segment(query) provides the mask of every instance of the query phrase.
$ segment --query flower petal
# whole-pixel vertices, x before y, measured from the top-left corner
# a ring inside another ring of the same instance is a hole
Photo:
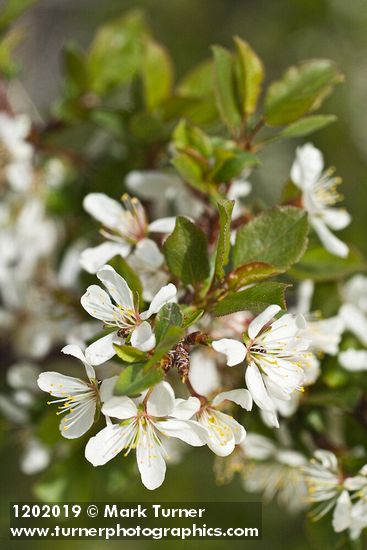
[[[233,452],[236,442],[236,438],[232,428],[235,427],[229,423],[229,416],[214,409],[208,409],[206,413],[201,416],[199,420],[201,425],[206,428],[207,434],[207,444],[211,451],[221,457],[228,456]],[[245,429],[238,424],[235,428],[239,435],[238,440],[242,440],[245,433]]]
[[[225,338],[212,342],[212,347],[217,351],[226,355],[227,359],[227,366],[234,366],[239,364],[244,361],[247,353],[247,349],[245,345],[239,341],[232,339]]]
[[[150,239],[146,238],[139,241],[136,246],[133,254],[130,256],[129,261],[133,268],[135,268],[139,271],[149,270],[147,269],[155,270],[159,269],[163,265],[164,257],[160,251],[156,243]]]
[[[106,464],[110,460],[114,458],[125,446],[125,438],[124,436],[129,427],[117,425],[109,424],[88,441],[85,450],[85,458],[94,466],[98,466]]]
[[[106,402],[104,404],[102,407],[102,413],[110,417],[117,418],[123,420],[131,418],[137,416],[137,408],[135,403],[129,397],[125,396],[114,396]]]
[[[343,531],[350,526],[352,504],[348,492],[344,490],[339,497],[336,504],[334,511],[332,520],[332,524],[334,531],[338,533]]]
[[[114,257],[118,255],[124,258],[129,254],[131,247],[128,243],[124,244],[108,242],[108,241],[94,247],[88,248],[83,251],[80,256],[80,265],[89,273],[95,273]]]
[[[212,401],[212,405],[216,406],[225,400],[233,401],[235,403],[239,405],[244,409],[248,411],[252,409],[253,402],[252,397],[249,391],[245,389],[237,389],[233,390],[219,393]]]
[[[70,344],[65,346],[61,350],[62,353],[66,354],[71,355],[79,359],[83,363],[86,370],[87,377],[91,380],[96,378],[96,376],[95,371],[91,364],[89,363],[81,349],[76,345]]]
[[[220,377],[218,371],[215,360],[209,352],[211,350],[206,350],[196,349],[190,355],[190,359],[189,380],[195,391],[202,395],[207,396],[221,385]]]
[[[150,232],[169,233],[171,233],[174,229],[176,221],[176,217],[167,217],[163,218],[160,218],[149,224],[148,228]]]
[[[347,370],[353,372],[363,371],[367,370],[367,350],[362,350],[348,349],[348,350],[340,352],[338,359],[339,363]]]
[[[97,276],[104,285],[110,295],[118,306],[122,306],[131,310],[134,310],[134,306],[133,295],[128,285],[124,279],[109,265],[105,265],[97,272]]]
[[[97,285],[92,285],[87,288],[86,292],[81,299],[81,305],[91,316],[102,321],[107,324],[115,324],[117,314],[108,294],[103,289]]]
[[[265,460],[270,458],[276,451],[276,447],[273,442],[268,438],[264,436],[254,433],[248,433],[244,441],[241,446],[245,452],[246,456],[251,459],[260,460]]]
[[[347,257],[349,253],[349,247],[342,241],[333,234],[326,225],[322,219],[314,217],[310,217],[310,222],[312,226],[316,232],[325,249],[329,251],[330,253],[343,258]]]
[[[78,405],[68,414],[61,419],[59,428],[62,436],[68,439],[74,439],[80,437],[87,432],[94,422],[96,407],[96,399],[91,398],[85,403]]]
[[[61,397],[72,395],[76,392],[78,393],[89,390],[89,387],[87,383],[79,379],[61,374],[56,372],[44,372],[39,375],[37,382],[40,389],[51,394],[52,396]]]
[[[281,309],[280,305],[269,305],[263,312],[253,319],[248,328],[248,335],[253,341],[256,337],[266,324],[270,322],[274,317]]]
[[[136,456],[137,464],[141,477],[142,482],[147,489],[153,490],[161,486],[165,478],[166,466],[165,460],[164,460],[160,446],[154,436],[149,438],[145,430],[139,437],[136,450]]]
[[[96,366],[101,364],[107,361],[113,357],[116,353],[116,352],[113,346],[114,343],[118,344],[124,342],[124,340],[118,337],[116,332],[111,332],[101,338],[97,340],[87,347],[85,351],[86,357],[89,363]]]
[[[199,399],[195,397],[191,396],[187,399],[175,399],[174,408],[170,416],[182,420],[187,420],[191,419],[194,414],[197,413],[200,408],[201,404]]]
[[[101,402],[103,403],[107,401],[113,397],[113,391],[117,381],[119,377],[118,375],[104,379],[102,382],[99,390]]]
[[[274,405],[270,397],[266,388],[261,374],[259,370],[256,365],[252,362],[247,368],[245,377],[247,386],[256,404],[262,409],[269,411],[274,411]]]
[[[149,351],[155,347],[156,343],[155,336],[151,327],[148,321],[144,321],[131,333],[131,345],[139,350],[144,352]]]
[[[352,219],[349,213],[343,208],[325,208],[322,212],[322,216],[324,221],[331,229],[336,230],[342,230],[350,224]]]
[[[351,331],[361,342],[365,346],[367,346],[367,316],[356,306],[352,304],[347,303],[342,305],[340,309],[339,314],[344,324],[345,329]]]
[[[174,409],[175,401],[174,391],[168,382],[163,381],[153,387],[153,389],[147,401],[147,409],[148,415],[152,416],[161,417],[170,415]]]
[[[49,448],[36,439],[32,439],[27,442],[25,449],[20,459],[20,468],[23,473],[27,475],[32,475],[37,473],[45,469],[49,464],[51,459],[50,452]]]
[[[158,428],[160,432],[167,436],[177,438],[193,446],[202,446],[206,444],[207,440],[207,432],[198,422],[190,420],[170,419],[158,422],[154,425]]]
[[[322,153],[310,143],[306,143],[305,145],[297,148],[296,157],[292,166],[290,175],[293,182],[302,189],[307,189],[315,185],[321,176],[324,164]]]
[[[110,229],[116,229],[118,226],[120,218],[123,216],[124,212],[122,205],[115,200],[102,193],[89,193],[84,199],[83,203],[84,209],[104,226]]]
[[[158,313],[161,308],[166,304],[175,300],[177,294],[177,290],[175,286],[171,282],[161,288],[153,299],[150,305],[148,310],[140,314],[141,319],[148,319],[152,315]]]
[[[234,419],[231,415],[224,413],[220,411],[216,411],[217,418],[220,418],[223,423],[230,428],[234,436],[235,444],[239,444],[243,441],[246,436],[246,432],[245,428]]]

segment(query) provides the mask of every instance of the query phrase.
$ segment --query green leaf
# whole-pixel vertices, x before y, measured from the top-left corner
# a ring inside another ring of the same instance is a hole
[[[175,303],[168,303],[159,311],[156,317],[155,331],[156,341],[158,344],[166,334],[170,326],[182,327],[183,321],[183,315],[179,306]]]
[[[6,4],[1,6],[0,23],[0,29],[4,28],[11,24],[14,20],[25,12],[29,8],[39,0],[7,0]]]
[[[152,111],[162,103],[166,99],[170,96],[172,87],[173,77],[173,72],[172,63],[169,55],[165,49],[153,40],[149,40],[146,45],[141,71],[143,82],[145,103],[148,110]]]
[[[260,313],[270,305],[276,304],[284,309],[286,308],[284,296],[286,288],[290,286],[283,283],[271,282],[267,282],[265,283],[261,283],[226,297],[215,305],[213,312],[215,316],[222,316],[236,312],[241,311],[249,310],[255,313]]]
[[[9,30],[0,40],[0,72],[4,75],[9,78],[14,77],[19,69],[18,65],[14,59],[15,48],[19,45],[23,38],[23,34],[20,28],[14,27]]]
[[[211,141],[208,135],[199,128],[188,124],[185,120],[181,120],[175,129],[173,135],[175,146],[176,148],[186,150],[184,149],[190,148],[197,152],[205,157],[211,156],[213,152],[213,149]]]
[[[211,95],[213,86],[213,63],[212,58],[201,63],[183,77],[177,88],[177,92],[181,95],[191,97],[201,98],[206,96]]]
[[[237,129],[241,124],[241,117],[237,101],[235,85],[233,56],[229,51],[219,46],[215,46],[212,48],[214,55],[215,72],[214,70],[215,79],[214,82],[218,109],[223,121],[232,131]]]
[[[301,209],[293,207],[275,207],[259,215],[238,231],[234,248],[234,267],[253,262],[264,262],[273,266],[279,271],[286,271],[289,267],[300,259],[304,252],[307,244],[308,223],[307,218],[307,213]]]
[[[190,307],[187,307],[184,313],[183,327],[186,328],[194,324],[204,315],[205,311],[201,309],[199,309],[199,310],[194,307],[188,306]]]
[[[68,81],[68,85],[72,87],[72,92],[81,92],[87,89],[88,85],[88,77],[85,56],[78,46],[72,43],[68,43],[63,50],[63,61]]]
[[[237,62],[239,80],[240,96],[242,99],[242,110],[245,115],[251,115],[256,109],[258,98],[261,92],[261,87],[264,76],[264,68],[263,63],[247,42],[236,36],[234,39],[237,51]]]
[[[153,354],[146,363],[137,363],[127,366],[119,377],[115,386],[115,393],[118,395],[136,395],[160,382],[164,377],[164,373],[159,364],[162,358],[181,340],[185,333],[184,329],[174,326],[170,326],[164,336],[155,349]]]
[[[117,395],[136,395],[160,382],[164,376],[162,369],[153,367],[146,369],[144,364],[137,363],[127,366],[120,375],[115,385],[114,392]]]
[[[240,288],[246,285],[262,281],[267,278],[275,275],[280,272],[273,266],[269,264],[262,262],[252,262],[247,264],[242,265],[230,273],[227,278],[227,282],[230,289],[235,290]]]
[[[206,191],[206,187],[203,181],[203,177],[201,168],[199,164],[189,156],[183,153],[175,156],[172,163],[185,181],[195,188],[199,190],[204,192]]]
[[[290,125],[283,129],[279,135],[279,137],[285,138],[289,138],[302,137],[310,134],[324,127],[337,120],[337,117],[334,115],[313,115],[298,120]]]
[[[228,157],[218,164],[220,165],[215,168],[211,176],[212,179],[218,183],[228,182],[240,175],[245,168],[250,168],[258,164],[259,162],[258,158],[254,155],[247,152],[233,151],[226,151]]]
[[[225,276],[224,267],[228,264],[231,245],[230,239],[231,235],[231,217],[234,205],[234,201],[221,199],[217,204],[219,215],[220,231],[217,246],[217,250],[215,264],[215,275],[217,279],[221,279]]]
[[[311,110],[319,108],[323,100],[335,84],[341,82],[343,78],[333,62],[323,59],[305,62],[299,65],[289,68],[280,80],[271,84],[267,92],[265,100],[265,117],[266,123],[272,126],[277,126],[292,123]]]
[[[115,87],[128,81],[134,76],[141,64],[143,52],[144,39],[147,33],[143,16],[139,11],[135,11],[121,18],[116,19],[103,25],[98,31],[90,47],[88,58],[88,68],[91,90],[99,94],[106,93]]]
[[[112,344],[115,350],[118,357],[123,361],[127,363],[141,363],[147,359],[147,354],[135,348],[130,345],[122,345]]]
[[[207,278],[210,272],[208,253],[208,244],[206,236],[196,225],[186,218],[178,216],[174,231],[166,240],[163,247],[163,250],[169,270],[185,284],[191,284],[195,286],[199,283]]]
[[[289,274],[299,279],[310,278],[317,282],[331,281],[344,279],[357,272],[366,271],[367,267],[366,260],[354,249],[350,250],[348,257],[343,258],[333,255],[320,246],[307,250],[299,263],[293,267]]]

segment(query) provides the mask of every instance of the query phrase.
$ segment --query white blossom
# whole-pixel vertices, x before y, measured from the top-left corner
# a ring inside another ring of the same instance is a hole
[[[33,176],[33,168],[32,164],[33,152],[33,147],[26,139],[30,131],[31,122],[26,115],[11,116],[4,112],[0,112],[0,176],[3,176],[14,191],[21,192],[27,191],[32,182]]]
[[[328,170],[324,172],[324,163],[322,153],[311,144],[307,143],[301,147],[297,148],[296,157],[291,169],[291,178],[295,185],[302,189],[303,205],[309,216],[310,223],[313,228],[319,237],[324,247],[331,253],[341,257],[346,257],[349,252],[348,246],[333,234],[331,230],[340,230],[345,228],[350,223],[351,218],[345,209],[333,207],[341,198],[336,190],[336,186],[341,182],[340,178],[333,177],[333,170]]]
[[[303,469],[304,474],[308,489],[308,497],[310,502],[314,503],[318,503],[317,507],[313,510],[313,516],[315,520],[319,519],[332,509],[338,503],[340,499],[343,500],[343,479],[336,456],[330,451],[320,449],[315,451],[314,456],[310,461]],[[334,509],[334,515],[333,519],[334,527],[337,520]]]
[[[208,433],[207,444],[212,451],[219,456],[227,456],[232,453],[236,445],[240,444],[246,438],[246,432],[244,427],[240,424],[230,415],[219,410],[224,401],[230,401],[239,405],[244,409],[248,411],[252,409],[252,397],[248,390],[244,389],[237,389],[223,392],[216,395],[213,400],[203,403],[196,415],[198,422]]]
[[[111,397],[114,384],[117,380],[117,376],[104,380],[100,387],[96,377],[95,371],[92,365],[93,357],[86,351],[85,355],[78,346],[72,345],[67,345],[62,349],[63,353],[76,357],[83,363],[88,379],[88,381],[54,372],[44,372],[39,375],[38,380],[38,384],[41,389],[57,399],[48,402],[48,404],[59,404],[57,415],[65,414],[60,423],[60,431],[63,436],[68,439],[73,439],[79,437],[88,431],[93,424],[97,408],[102,402]]]
[[[307,462],[305,457],[300,453],[292,449],[278,448],[276,444],[268,438],[254,433],[248,433],[246,439],[240,444],[245,458],[243,485],[245,490],[249,492],[262,493],[262,497],[270,503],[276,497],[280,505],[285,506],[290,513],[296,513],[303,509],[307,506],[307,490],[301,469]]]
[[[115,256],[119,255],[124,258],[128,256],[134,246],[142,240],[147,238],[148,232],[169,233],[173,230],[175,223],[175,217],[158,219],[149,225],[144,208],[138,199],[125,194],[122,198],[122,204],[102,193],[90,193],[85,198],[83,203],[85,210],[103,225],[101,232],[107,241],[93,248],[88,248],[82,252],[80,260],[83,268],[90,273],[94,273]]]
[[[305,322],[302,316],[295,316],[291,314],[284,315],[276,320],[272,319],[282,309],[276,305],[271,305],[250,323],[248,330],[249,343],[245,344],[236,340],[226,338],[212,342],[213,349],[226,355],[228,366],[238,365],[246,359],[248,365],[246,371],[246,384],[256,404],[267,413],[268,420],[273,426],[278,427],[278,423],[274,399],[289,401],[295,392],[301,390],[305,379],[305,369],[311,357],[306,352],[309,346],[309,341],[301,337],[301,332],[305,327]]]
[[[155,347],[155,336],[151,326],[147,319],[159,312],[162,307],[176,298],[176,287],[171,283],[161,288],[153,298],[147,311],[140,313],[134,303],[133,294],[126,282],[111,266],[107,265],[97,272],[97,276],[106,288],[108,293],[97,285],[91,285],[81,299],[81,304],[90,315],[104,322],[106,326],[116,329],[87,347],[87,352],[93,357],[94,364],[103,363],[115,355],[114,343],[124,343],[126,336],[130,337],[131,345],[142,351],[149,351]]]
[[[117,424],[107,423],[107,426],[89,441],[85,450],[85,457],[95,466],[104,465],[119,453],[124,450],[125,457],[132,449],[136,449],[136,459],[142,482],[146,488],[153,490],[159,487],[165,479],[167,453],[162,443],[162,436],[178,438],[192,446],[203,446],[206,441],[206,432],[198,423],[190,419],[201,404],[196,398],[190,398],[186,401],[182,400],[177,404],[171,387],[166,381],[156,385],[153,389],[141,403],[137,404],[127,396],[112,398],[103,405],[102,412],[108,417],[116,418],[121,421]]]
[[[310,340],[310,344],[309,351],[316,353],[325,353],[331,355],[337,355],[343,331],[344,331],[344,324],[339,314],[322,320],[316,313],[311,312],[311,308],[312,296],[314,292],[314,283],[310,280],[305,280],[299,285],[298,292],[298,303],[296,308],[296,312],[303,315],[306,321],[306,326],[302,333],[303,337]]]
[[[129,190],[143,200],[147,200],[152,202],[154,209],[154,213],[156,217],[162,217],[168,215],[183,215],[196,219],[203,213],[203,206],[202,202],[198,200],[179,177],[171,173],[153,170],[139,171],[136,170],[129,173],[126,178],[126,185]]]

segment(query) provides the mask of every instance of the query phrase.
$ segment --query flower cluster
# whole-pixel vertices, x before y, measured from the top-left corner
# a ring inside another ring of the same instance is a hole
[[[323,154],[310,142],[297,147],[277,204],[270,205],[258,192],[255,172],[264,148],[275,140],[301,137],[331,122],[331,117],[311,114],[341,77],[333,63],[318,59],[293,68],[265,91],[264,106],[260,101],[264,70],[261,60],[248,44],[237,37],[235,53],[215,47],[212,65],[203,65],[174,86],[168,56],[134,20],[133,38],[130,44],[131,22],[120,22],[99,34],[86,55],[68,51],[66,91],[47,124],[14,113],[9,101],[0,104],[0,341],[8,388],[0,396],[0,410],[10,437],[20,444],[20,467],[25,474],[40,474],[36,496],[69,499],[70,464],[86,468],[91,478],[115,480],[139,474],[144,487],[153,491],[164,483],[167,465],[179,462],[186,453],[213,453],[216,479],[221,483],[239,474],[244,491],[262,494],[266,501],[276,500],[292,514],[317,504],[310,514],[316,520],[332,511],[331,525],[337,533],[348,530],[353,540],[367,527],[367,457],[361,436],[367,425],[367,281],[363,256],[335,233],[350,225],[351,214],[335,205],[343,198],[336,190],[341,180],[325,167]],[[120,52],[121,35],[129,73],[120,81],[120,59],[92,68],[100,48]],[[163,85],[152,87],[146,72],[157,59]],[[74,65],[80,68],[82,78],[76,78]]]

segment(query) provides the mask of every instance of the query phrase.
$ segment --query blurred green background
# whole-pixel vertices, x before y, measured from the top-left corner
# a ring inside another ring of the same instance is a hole
[[[103,0],[41,0],[24,15],[18,23],[27,32],[18,52],[18,59],[23,66],[21,83],[35,104],[35,109],[42,116],[59,93],[61,78],[60,52],[64,43],[71,39],[82,45],[88,44],[96,27],[108,19],[121,14],[133,7],[143,8],[156,39],[167,47],[175,61],[178,77],[195,64],[208,57],[210,45],[216,43],[231,47],[231,36],[236,34],[249,41],[265,62],[268,82],[293,63],[314,57],[324,57],[336,60],[347,79],[325,103],[322,112],[336,114],[339,121],[312,136],[312,142],[324,152],[327,165],[335,165],[344,182],[343,189],[346,205],[355,222],[346,231],[346,237],[367,254],[367,219],[366,210],[367,188],[367,111],[365,107],[367,96],[367,4],[365,0],[223,0]],[[264,507],[264,537],[262,542],[245,542],[226,544],[222,542],[137,542],[97,541],[52,543],[53,548],[76,548],[92,550],[99,548],[156,548],[158,544],[167,548],[187,545],[191,548],[240,548],[305,550],[311,548],[335,548],[327,532],[324,539],[320,528],[315,536],[312,528],[305,528],[305,518],[293,518],[274,505]],[[115,500],[188,500],[239,500],[247,498],[238,479],[225,486],[215,486],[212,470],[212,457],[204,450],[195,451],[195,458],[169,469],[164,486],[153,494],[143,488],[137,478],[121,489]],[[265,152],[262,165],[252,180],[268,202],[276,201],[282,184],[288,175],[296,144],[292,141],[274,145]],[[2,526],[6,524],[9,501],[32,499],[29,479],[21,475],[14,457],[18,450],[6,447],[1,450],[1,493],[3,501]],[[6,539],[1,547],[36,549],[50,547],[50,542],[23,542],[10,544]],[[81,475],[97,477],[91,466],[86,465]],[[103,499],[103,489],[96,484],[94,499]]]

